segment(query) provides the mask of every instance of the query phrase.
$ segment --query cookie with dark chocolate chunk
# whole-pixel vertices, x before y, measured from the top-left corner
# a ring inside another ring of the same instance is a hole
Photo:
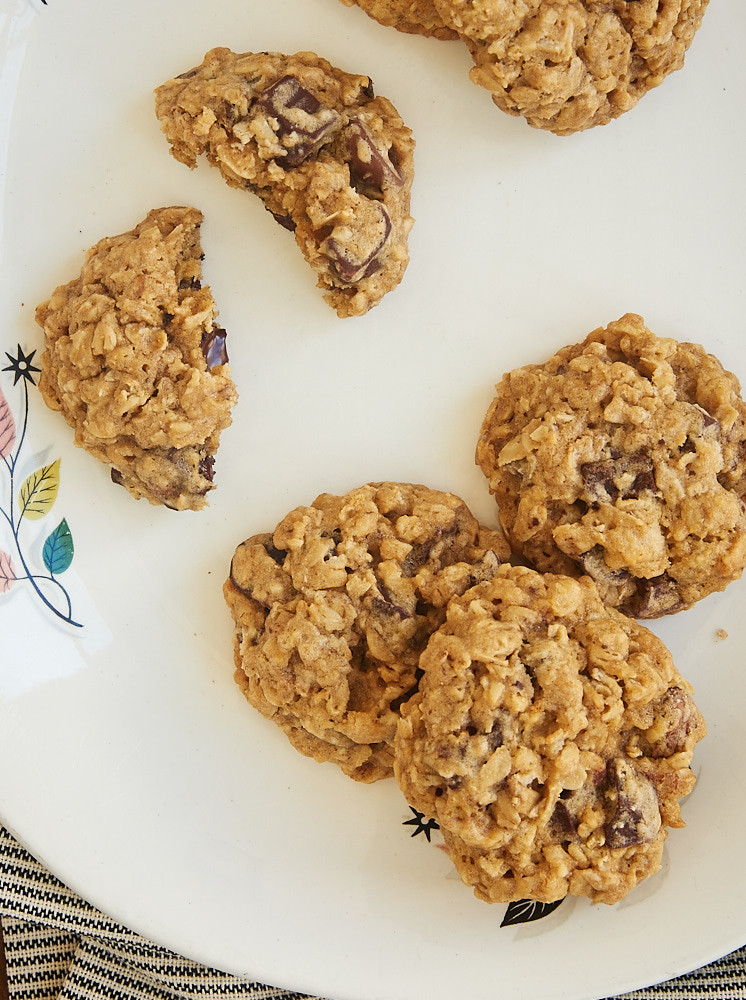
[[[401,281],[409,260],[408,238],[413,222],[410,212],[414,140],[391,101],[375,95],[370,77],[346,73],[310,51],[287,55],[266,52],[237,54],[224,47],[208,51],[201,65],[160,86],[156,92],[156,113],[176,159],[193,168],[202,154],[219,170],[228,185],[254,193],[283,228],[294,233],[296,243],[315,272],[326,299],[341,317],[363,315]]]
[[[699,345],[654,336],[638,315],[628,314],[606,328],[593,331],[582,343],[559,350],[549,361],[511,371],[502,378],[482,426],[476,456],[498,504],[500,520],[514,550],[538,570],[593,577],[607,603],[636,618],[653,618],[684,609],[740,577],[746,564],[746,408],[737,378]]]
[[[454,495],[416,485],[393,483],[368,484],[341,496],[322,494],[310,505],[292,510],[270,534],[253,536],[237,546],[223,591],[234,620],[235,679],[252,705],[281,728],[298,751],[320,761],[332,761],[355,780],[370,782],[392,775],[393,755],[392,744],[400,707],[416,690],[420,674],[418,658],[433,631],[443,622],[448,600],[493,575],[508,550],[503,534],[480,526],[463,501]]]
[[[679,799],[690,792],[696,780],[690,766],[696,744],[705,736],[705,723],[694,702],[691,687],[678,672],[665,645],[643,625],[604,605],[592,581],[502,564],[493,577],[450,601],[445,622],[432,636],[419,661],[423,673],[417,693],[403,706],[394,743],[396,777],[411,807],[438,821],[447,850],[464,882],[486,902],[510,902],[526,899],[552,903],[570,894],[609,904],[619,901],[643,879],[658,872],[668,829],[683,826]]]
[[[56,289],[48,300],[36,308],[36,318],[46,335],[39,386],[48,407],[61,412],[75,432],[75,443],[111,467],[111,479],[137,497],[178,510],[204,508],[207,493],[214,488],[214,469],[220,434],[231,422],[231,410],[237,398],[226,351],[226,332],[216,324],[217,312],[210,288],[202,283],[200,231],[202,213],[190,206],[155,209],[133,230],[100,241],[88,251],[79,277]]]

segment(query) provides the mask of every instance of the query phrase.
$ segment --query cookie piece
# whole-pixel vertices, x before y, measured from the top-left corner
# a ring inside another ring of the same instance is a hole
[[[683,66],[686,51],[701,23],[709,0],[614,0],[610,4],[580,0],[432,0],[445,23],[463,37],[474,59],[471,80],[489,91],[496,106],[510,114],[523,116],[530,125],[563,136],[611,121],[634,106],[644,94],[662,83],[667,75]]]
[[[402,280],[409,259],[408,238],[413,222],[410,212],[414,141],[390,100],[375,96],[370,77],[342,72],[312,52],[235,54],[225,47],[209,51],[201,65],[156,89],[156,112],[175,158],[193,168],[202,153],[218,169],[229,185],[256,193],[281,226],[292,231],[305,258],[315,272],[326,299],[342,318],[366,313]]]
[[[637,618],[653,618],[687,608],[741,576],[746,562],[746,410],[738,380],[700,346],[655,336],[638,315],[628,314],[606,328],[593,331],[582,343],[559,350],[546,364],[523,367],[504,375],[482,426],[475,456],[498,503],[501,523],[515,551],[540,570],[593,577],[607,603]]]
[[[683,826],[678,799],[691,791],[695,781],[690,765],[695,745],[705,734],[705,723],[693,701],[691,687],[678,672],[665,645],[644,626],[603,605],[593,582],[503,564],[492,578],[449,602],[446,623],[433,634],[419,662],[424,672],[417,694],[403,706],[395,740],[395,774],[410,805],[438,822],[449,853],[464,882],[488,903],[532,899],[550,903],[569,894],[614,904],[642,879],[658,871],[667,828]]]
[[[432,632],[443,622],[448,599],[492,575],[509,550],[501,533],[482,528],[459,497],[417,485],[380,483],[363,486],[343,496],[322,494],[312,504],[290,512],[272,533],[251,537],[237,547],[223,591],[235,624],[234,644],[236,679],[250,703],[282,728],[297,750],[320,761],[334,761],[355,780],[370,782],[392,775],[392,743],[400,707],[418,686],[420,654]]]
[[[88,251],[79,277],[58,288],[36,311],[36,319],[46,334],[39,386],[47,406],[60,411],[75,432],[75,443],[111,467],[111,480],[125,487],[133,497],[180,510],[204,508],[207,494],[213,487],[214,464],[221,431],[231,423],[231,410],[237,398],[228,363],[225,331],[215,324],[217,311],[209,287],[201,285],[200,227],[203,213],[192,207],[169,207],[153,210],[132,231],[101,240]]]
[[[340,0],[348,7],[357,6],[382,25],[392,27],[404,33],[412,33],[445,40],[458,38],[459,34],[445,25],[432,0]]]

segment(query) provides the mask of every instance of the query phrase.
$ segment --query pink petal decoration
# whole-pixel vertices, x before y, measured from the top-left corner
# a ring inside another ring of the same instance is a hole
[[[8,403],[0,388],[0,458],[6,457],[10,452],[16,439],[16,429],[15,422]]]
[[[0,594],[8,592],[16,579],[10,556],[5,552],[0,549]]]

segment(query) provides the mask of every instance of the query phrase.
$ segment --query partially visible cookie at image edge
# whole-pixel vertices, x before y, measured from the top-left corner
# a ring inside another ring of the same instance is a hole
[[[637,314],[630,314],[590,333],[583,342],[562,349],[546,362],[513,370],[502,377],[481,429],[475,456],[496,499],[502,525],[515,552],[539,570],[593,577],[607,603],[637,618],[653,618],[685,609],[740,577],[746,564],[746,411],[738,379],[700,345],[655,336]]]
[[[340,317],[363,315],[401,282],[409,260],[408,239],[413,222],[410,212],[410,195],[414,172],[414,139],[390,100],[376,95],[369,76],[346,73],[311,51],[287,55],[271,52],[237,54],[224,47],[210,50],[199,65],[156,89],[156,113],[175,158],[193,168],[203,154],[229,185],[257,195],[279,224],[292,232],[326,299]]]
[[[401,32],[418,34],[443,40],[458,39],[458,33],[452,29],[448,28],[431,0],[340,0],[348,7],[357,6],[382,25],[395,28]]]
[[[214,485],[215,460],[221,432],[231,423],[231,410],[238,398],[228,363],[225,332],[217,323],[217,309],[209,286],[202,284],[200,229],[203,214],[195,208],[175,206],[152,210],[136,228],[116,236],[103,238],[87,252],[79,277],[57,288],[36,310],[36,320],[45,332],[39,387],[49,408],[60,411],[75,432],[75,443],[111,467],[111,478],[136,498],[176,509],[201,509]]]
[[[510,114],[522,116],[531,126],[566,135],[607,123],[633,108],[644,94],[661,84],[668,75],[684,66],[685,55],[702,22],[709,0],[615,0],[601,5],[584,0],[480,0],[432,0],[444,23],[458,33],[466,43],[475,62],[470,74],[472,81],[488,90],[498,108]]]
[[[433,631],[442,623],[449,599],[492,575],[509,551],[502,533],[481,526],[463,501],[449,493],[411,484],[373,482],[341,496],[322,494],[311,505],[299,507],[287,514],[273,532],[250,537],[236,548],[223,592],[233,619],[236,680],[250,703],[282,729],[297,750],[320,761],[333,761],[349,776],[368,783],[393,774],[393,739],[400,707],[415,691],[420,677],[419,656]]]

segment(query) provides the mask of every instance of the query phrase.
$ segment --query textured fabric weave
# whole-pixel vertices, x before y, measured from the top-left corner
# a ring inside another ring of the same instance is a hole
[[[0,825],[0,905],[7,960],[10,1000],[194,1000],[223,997],[238,1000],[304,1000],[304,995],[226,975],[179,956],[148,941],[105,916],[66,887],[29,854]],[[746,1000],[746,947],[694,973],[654,987],[629,993],[614,1000],[740,1000]]]
[[[102,914],[56,879],[0,826],[0,914],[3,922],[10,1000],[151,1000],[164,1000],[223,997],[239,1000],[303,1000],[304,995],[230,976],[179,956],[148,941]]]

